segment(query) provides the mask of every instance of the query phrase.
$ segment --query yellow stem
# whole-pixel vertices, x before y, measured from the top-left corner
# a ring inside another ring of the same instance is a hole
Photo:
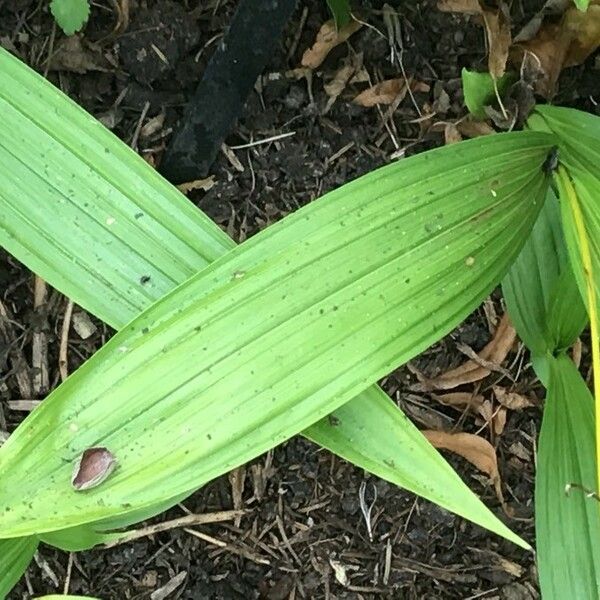
[[[563,166],[559,166],[557,171],[559,185],[564,193],[572,213],[578,240],[578,246],[584,274],[590,323],[595,409],[595,433],[596,455],[597,489],[600,489],[600,360],[600,347],[598,331],[598,313],[593,272],[593,266],[588,236],[583,215],[577,193],[567,172]]]

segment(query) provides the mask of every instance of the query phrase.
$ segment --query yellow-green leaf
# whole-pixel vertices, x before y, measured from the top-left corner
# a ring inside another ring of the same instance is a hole
[[[503,274],[530,231],[546,193],[547,179],[541,167],[554,139],[546,134],[520,132],[495,136],[435,150],[380,169],[329,194],[234,249],[142,313],[42,403],[0,449],[0,535],[7,537],[40,533],[114,517],[193,490],[214,477],[254,457],[327,415],[452,329],[485,297]],[[74,463],[87,448],[105,446],[116,458],[119,468],[99,486],[84,492],[75,492],[70,483]],[[19,495],[29,498],[26,511]]]

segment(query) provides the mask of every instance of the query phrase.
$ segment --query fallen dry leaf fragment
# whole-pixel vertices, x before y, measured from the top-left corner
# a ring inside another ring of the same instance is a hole
[[[493,386],[493,390],[497,400],[503,406],[511,410],[521,410],[535,405],[529,398],[515,392],[510,392],[499,386]]]
[[[453,392],[455,393],[439,394],[432,394],[432,397],[437,401],[444,405],[458,408],[462,410],[466,407],[476,410],[484,404],[484,398],[482,395],[465,392]]]
[[[421,432],[435,448],[447,450],[461,456],[473,464],[476,468],[485,473],[489,476],[494,486],[499,499],[503,502],[500,484],[500,477],[495,449],[487,440],[476,435],[462,432],[458,433],[454,433],[426,430]]]
[[[89,71],[109,71],[111,66],[98,45],[88,42],[84,43],[79,36],[76,35],[63,38],[59,41],[49,62],[49,69],[57,71],[68,71],[83,74]]]
[[[504,4],[500,2],[498,10],[482,9],[482,15],[485,25],[487,37],[489,45],[488,62],[488,68],[491,75],[496,79],[505,74],[511,41],[510,22],[508,15],[508,10]]]
[[[516,333],[506,313],[502,318],[492,340],[479,353],[480,361],[470,359],[458,367],[431,379],[418,374],[419,383],[410,388],[415,391],[450,390],[461,385],[478,381],[486,377],[491,373],[491,369],[485,367],[480,364],[482,362],[495,365],[499,368],[516,340]]]
[[[346,25],[337,31],[334,21],[330,20],[324,23],[317,34],[316,39],[312,47],[306,50],[303,55],[301,61],[301,66],[309,68],[314,70],[319,67],[333,48],[347,40],[348,38],[362,27],[361,23],[353,19]]]
[[[209,177],[192,181],[177,185],[178,190],[185,194],[191,191],[200,189],[204,191],[208,191],[216,184],[214,175],[209,176]]]
[[[559,22],[547,22],[542,24],[535,36],[530,39],[516,43],[511,51],[511,61],[521,69],[524,63],[527,68],[537,74],[537,80],[535,84],[535,91],[546,98],[550,98],[554,95],[559,75],[564,68],[580,64],[600,46],[600,5],[598,0],[593,0],[585,13],[578,10],[575,6],[569,5]]]
[[[72,478],[72,484],[75,490],[80,491],[88,490],[97,486],[103,482],[114,470],[117,463],[113,454],[106,447],[93,447],[85,450],[77,460],[74,466]]]
[[[502,435],[506,425],[507,417],[507,409],[501,405],[496,411],[492,418],[492,429],[495,435],[498,436]]]
[[[484,121],[477,121],[470,118],[467,118],[455,124],[461,135],[468,138],[472,138],[495,133],[493,127]]]
[[[444,128],[444,137],[445,145],[453,144],[462,141],[462,137],[456,125],[452,123],[447,123]]]
[[[401,78],[396,78],[382,81],[365,90],[354,98],[353,103],[365,107],[371,107],[380,104],[390,104],[401,101],[405,97],[408,92],[407,81]],[[426,92],[430,89],[429,85],[422,82],[409,79],[410,89],[414,92]]]
[[[485,28],[488,45],[488,69],[491,75],[495,78],[501,77],[505,72],[511,42],[510,21],[508,8],[502,0],[498,1],[498,9],[488,8],[477,0],[439,0],[437,6],[439,11],[475,15],[480,17]]]
[[[333,105],[338,97],[343,91],[350,80],[362,67],[363,52],[355,54],[343,61],[343,65],[336,71],[332,80],[324,84],[324,89],[329,98],[323,112],[327,113]]]

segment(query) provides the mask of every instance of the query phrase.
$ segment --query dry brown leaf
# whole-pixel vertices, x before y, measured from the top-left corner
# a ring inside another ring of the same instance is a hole
[[[499,9],[488,8],[476,0],[439,0],[437,6],[440,11],[467,14],[480,16],[485,27],[488,44],[488,69],[491,75],[496,78],[500,77],[504,74],[511,44],[511,38],[509,12],[506,6],[502,0],[498,2]]]
[[[497,556],[499,567],[507,573],[514,577],[519,578],[523,575],[524,569],[522,566],[501,556]]]
[[[403,78],[394,78],[380,82],[365,90],[354,98],[353,103],[365,107],[371,107],[380,104],[390,104],[401,101],[406,96],[408,89],[406,82]],[[410,89],[414,92],[426,92],[430,89],[429,85],[422,82],[409,79],[410,85]]]
[[[439,0],[437,4],[437,9],[443,12],[448,12],[478,15],[476,14],[481,14],[481,7],[478,0]]]
[[[593,0],[585,13],[581,12],[574,6],[570,6],[564,13],[563,18],[557,23],[553,22],[543,23],[534,38],[515,44],[511,53],[511,60],[515,65],[520,66],[525,62],[528,68],[535,72],[537,76],[535,91],[546,98],[551,98],[554,94],[559,76],[563,68],[580,64],[600,46],[600,5],[599,0]]]
[[[500,486],[500,477],[495,449],[488,441],[476,435],[468,433],[452,433],[440,431],[424,430],[423,434],[435,448],[448,450],[463,457],[470,462],[478,469],[488,475],[494,484],[497,493],[502,500],[502,496]]]
[[[485,9],[482,10],[482,15],[485,25],[489,47],[488,56],[488,69],[493,78],[498,78],[505,74],[511,41],[510,22],[508,16],[508,12],[501,2],[499,10]]]
[[[337,31],[334,21],[330,20],[324,23],[317,34],[316,39],[312,47],[306,50],[303,55],[301,61],[301,66],[309,68],[314,70],[319,67],[333,48],[347,40],[348,38],[362,27],[361,23],[353,19],[346,25]]]
[[[495,133],[495,131],[486,121],[477,121],[467,118],[455,124],[458,130],[464,137],[472,138]]]
[[[536,405],[528,398],[515,392],[510,392],[499,386],[493,386],[493,390],[497,400],[503,406],[511,410],[520,410]]]
[[[410,388],[417,391],[448,390],[469,383],[481,380],[490,374],[491,370],[479,364],[474,360],[469,360],[458,367],[431,379],[418,375],[419,383]],[[506,313],[501,320],[493,338],[478,355],[482,360],[500,366],[505,359],[516,339],[516,333]]]
[[[404,79],[393,79],[385,80],[363,91],[354,98],[353,103],[365,107],[371,107],[380,104],[391,104],[400,95],[406,95],[407,89]]]
[[[447,123],[444,128],[444,135],[445,145],[456,143],[462,141],[462,137],[456,125],[452,123]]]
[[[209,177],[188,182],[177,185],[178,190],[185,194],[191,191],[199,189],[206,191],[210,190],[216,184],[214,175],[209,176]]]
[[[79,36],[75,35],[63,38],[58,42],[55,51],[50,60],[49,65],[49,70],[64,71],[68,71],[83,74],[89,71],[110,71],[110,64],[104,56],[99,46],[89,42],[84,43]]]
[[[332,80],[324,84],[324,90],[329,97],[323,113],[327,113],[338,97],[343,91],[350,80],[362,67],[363,53],[352,54],[336,72]]]
[[[438,394],[432,394],[432,397],[437,401],[444,405],[458,408],[462,410],[467,407],[476,411],[484,402],[484,398],[482,395],[465,392],[454,392],[456,393]]]
[[[500,407],[493,416],[492,421],[492,428],[496,436],[500,436],[503,432],[505,428],[506,424],[507,416],[507,411],[505,407]]]

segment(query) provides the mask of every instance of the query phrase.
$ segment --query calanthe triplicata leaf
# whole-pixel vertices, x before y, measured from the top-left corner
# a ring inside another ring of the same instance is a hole
[[[0,535],[7,537],[37,533],[109,518],[187,492],[276,445],[322,418],[452,329],[488,294],[511,262],[533,225],[546,191],[547,179],[541,166],[554,141],[551,135],[530,132],[498,135],[432,151],[380,169],[329,194],[234,249],[141,314],[43,402],[0,449]],[[79,493],[70,484],[74,461],[90,447],[107,447],[119,463],[116,471],[98,487]]]
[[[3,222],[15,222],[21,235],[13,236],[8,228],[2,241],[10,246],[17,257],[27,263],[53,285],[66,292],[77,302],[119,329],[135,309],[139,312],[174,286],[234,246],[233,242],[189,203],[117,138],[47,82],[7,54],[0,51],[2,89],[12,91],[4,100],[16,102],[19,109],[6,124],[20,131],[24,140],[46,134],[44,144],[56,144],[44,163],[18,162],[8,175],[21,183],[9,188],[0,209],[34,208],[41,202],[48,207],[48,218],[39,220],[23,232],[24,222],[18,220],[19,212],[7,215]],[[510,539],[519,541],[477,498],[459,479],[444,460],[381,391],[375,386],[343,406],[343,418],[325,419],[305,432],[311,438],[358,465],[423,496]],[[82,549],[102,539],[96,534],[83,528],[44,533],[43,540],[68,550]],[[96,168],[95,180],[102,179],[104,215],[96,213],[97,195],[94,186],[79,186],[66,205],[60,182],[66,180],[80,182],[79,174]],[[110,520],[104,528],[122,527],[163,510],[178,500],[166,498],[156,505]],[[144,210],[120,217],[118,230],[108,226],[103,218],[130,203],[138,204]],[[385,435],[365,435],[371,424],[389,423]],[[158,273],[143,284],[141,273]],[[44,185],[45,179],[56,173],[53,186]],[[60,269],[45,256],[58,257]],[[173,235],[181,236],[181,244],[172,243]],[[43,106],[53,106],[53,113],[42,110]],[[54,218],[57,210],[63,210],[61,219]],[[66,120],[56,120],[55,113],[63,115]],[[88,239],[102,240],[92,245],[87,243]],[[165,258],[164,246],[172,253]],[[125,179],[129,185],[118,185]],[[360,438],[360,451],[355,447]]]
[[[519,255],[512,265],[503,281],[502,287],[510,316],[520,337],[535,357],[542,358],[547,354],[566,348],[575,342],[587,322],[587,314],[569,262],[562,230],[559,204],[554,192],[548,190],[546,200],[530,235]]]
[[[33,537],[27,537],[16,539],[0,539],[0,598],[6,598],[11,589],[18,581],[29,564],[37,548],[38,544],[37,540]]]
[[[535,511],[538,563],[541,590],[544,598],[560,600],[567,598],[600,598],[600,548],[597,543],[600,533],[600,514],[597,500],[586,497],[586,490],[595,490],[596,467],[594,457],[594,404],[592,395],[568,355],[562,354],[557,358],[549,357],[550,378],[539,442],[535,497]]]

